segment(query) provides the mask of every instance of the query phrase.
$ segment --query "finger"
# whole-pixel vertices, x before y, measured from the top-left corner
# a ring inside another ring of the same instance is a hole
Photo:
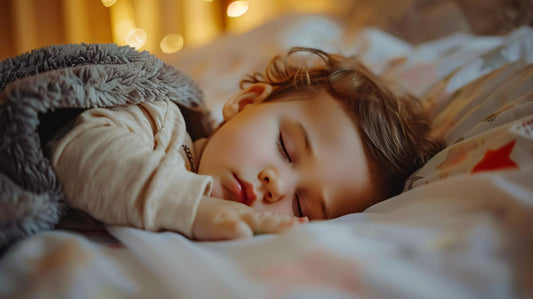
[[[216,230],[220,230],[217,234],[218,240],[228,240],[235,239],[250,238],[254,236],[253,230],[246,222],[238,220],[227,220],[229,221],[224,221],[217,226]]]
[[[282,231],[293,227],[303,222],[298,219],[287,215],[279,215],[266,212],[243,214],[243,220],[247,222],[252,229],[254,233],[258,234],[261,233],[278,233]]]
[[[235,218],[231,219],[220,219],[217,221],[213,221],[208,225],[203,227],[194,237],[197,240],[213,241],[228,240],[236,239],[249,238],[253,237],[253,231],[247,223],[241,220]]]
[[[212,241],[225,240],[248,238],[253,237],[253,231],[247,223],[239,219],[235,218],[226,218],[224,219],[219,219],[215,221],[215,219],[204,223],[198,223],[198,225],[194,227],[193,232],[193,239],[198,240]]]
[[[306,216],[302,217],[298,217],[297,220],[300,222],[298,223],[306,224],[304,223],[309,223],[310,219],[309,221],[309,218]]]

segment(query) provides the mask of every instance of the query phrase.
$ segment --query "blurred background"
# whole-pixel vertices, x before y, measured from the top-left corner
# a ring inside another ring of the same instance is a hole
[[[0,0],[0,59],[19,54],[29,50],[51,44],[74,43],[84,42],[89,43],[110,43],[127,44],[136,48],[147,50],[155,54],[174,53],[185,47],[197,47],[203,45],[223,33],[240,33],[249,30],[282,14],[295,12],[300,13],[324,13],[339,14],[350,6],[352,0],[258,0],[244,1],[222,0]]]
[[[249,0],[245,1],[223,0],[0,0],[0,60],[32,49],[52,44],[75,43],[108,43],[127,44],[142,50],[147,50],[158,56],[176,53],[182,49],[202,46],[223,34],[237,34],[248,31],[279,16],[290,14],[327,14],[355,28],[367,25],[377,26],[410,42],[416,43],[457,31],[473,32],[479,34],[503,34],[522,24],[531,24],[533,11],[532,0]]]

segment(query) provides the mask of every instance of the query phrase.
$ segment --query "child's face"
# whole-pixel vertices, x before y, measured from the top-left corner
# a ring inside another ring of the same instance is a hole
[[[368,164],[358,132],[337,101],[325,92],[319,92],[307,95],[295,95],[270,102],[260,103],[272,90],[266,90],[261,85],[243,91],[237,96],[229,100],[231,107],[226,104],[224,114],[226,121],[210,138],[200,159],[199,174],[211,175],[214,180],[212,196],[244,203],[259,210],[266,210],[275,213],[309,217],[310,220],[334,218],[349,213],[361,211],[373,203],[373,193],[370,180]]]

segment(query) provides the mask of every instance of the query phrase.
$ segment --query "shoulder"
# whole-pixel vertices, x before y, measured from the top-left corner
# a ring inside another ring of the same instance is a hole
[[[130,104],[109,108],[107,114],[123,122],[146,125],[156,130],[158,130],[168,125],[175,125],[184,124],[184,120],[179,108],[177,105],[167,100],[157,100],[159,101],[145,102],[137,104]]]

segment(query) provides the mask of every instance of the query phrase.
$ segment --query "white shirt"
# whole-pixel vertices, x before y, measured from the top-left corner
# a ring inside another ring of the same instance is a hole
[[[50,144],[51,162],[64,189],[68,205],[86,212],[95,218],[109,224],[133,226],[149,230],[173,230],[190,237],[198,205],[202,197],[210,194],[212,186],[212,177],[195,174],[198,164],[198,155],[186,130],[184,119],[177,105],[167,100],[150,103],[135,104],[111,108],[97,108],[84,111],[76,120],[67,134]]]

